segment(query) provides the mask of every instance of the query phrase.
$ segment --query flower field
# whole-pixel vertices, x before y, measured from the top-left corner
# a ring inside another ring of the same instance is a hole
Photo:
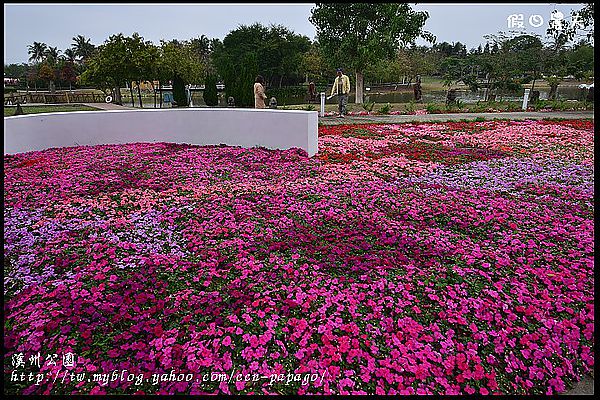
[[[64,148],[4,156],[4,276],[5,394],[249,394],[552,394],[564,391],[594,367],[594,127],[592,121],[491,121],[452,123],[319,127],[319,154],[309,159],[304,151],[156,143]],[[63,363],[65,353],[77,356],[73,366]],[[39,366],[29,362],[41,354]]]

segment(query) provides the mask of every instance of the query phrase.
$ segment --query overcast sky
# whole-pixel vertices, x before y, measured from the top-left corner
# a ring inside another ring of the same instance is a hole
[[[35,41],[45,43],[62,51],[70,47],[74,36],[83,35],[96,45],[100,45],[112,34],[122,33],[128,36],[135,32],[156,44],[162,39],[167,40],[175,39],[186,40],[204,35],[210,38],[222,38],[240,25],[249,25],[257,21],[263,25],[282,24],[296,33],[308,36],[311,40],[315,38],[315,29],[308,20],[313,3],[270,4],[250,3],[193,4],[187,3],[158,4],[154,3],[104,4],[100,3],[80,4],[59,3],[51,4],[18,4],[4,3],[4,64],[28,62],[28,46]],[[427,10],[430,14],[424,28],[436,35],[438,42],[462,42],[470,49],[486,42],[483,35],[513,30],[544,35],[553,10],[558,9],[568,18],[572,9],[580,9],[584,4],[565,3],[459,4],[411,3],[414,10]],[[507,18],[513,14],[523,14],[523,28],[509,30]],[[544,21],[538,29],[534,26]],[[422,40],[417,44],[426,44]]]

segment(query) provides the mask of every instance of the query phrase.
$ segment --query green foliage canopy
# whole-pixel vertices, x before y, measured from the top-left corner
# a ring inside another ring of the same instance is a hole
[[[413,11],[407,3],[316,3],[316,7],[311,10],[310,22],[314,24],[316,28],[318,41],[327,56],[339,65],[359,71],[363,71],[378,60],[392,58],[399,47],[413,43],[420,35],[431,42],[436,40],[429,32],[423,31],[423,27],[428,17],[427,11]]]

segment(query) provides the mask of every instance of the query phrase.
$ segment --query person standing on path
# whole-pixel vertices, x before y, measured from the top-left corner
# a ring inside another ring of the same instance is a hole
[[[264,78],[260,75],[258,75],[255,80],[254,88],[255,108],[262,109],[266,108],[265,101],[267,97],[265,93],[264,84]]]
[[[350,82],[348,77],[343,72],[341,68],[337,68],[337,73],[329,99],[336,95],[338,96],[338,101],[339,117],[343,117],[346,112],[346,108],[348,97],[350,90]]]

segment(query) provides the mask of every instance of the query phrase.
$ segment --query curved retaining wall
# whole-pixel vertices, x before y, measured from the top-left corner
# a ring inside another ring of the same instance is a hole
[[[205,108],[195,109],[84,111],[25,115],[4,118],[4,154],[11,154],[42,150],[55,147],[106,144],[119,144],[139,142],[169,142],[202,145],[213,145],[224,144],[248,148],[258,146],[275,149],[303,148],[311,157],[318,152],[318,113],[313,111],[257,109]]]

